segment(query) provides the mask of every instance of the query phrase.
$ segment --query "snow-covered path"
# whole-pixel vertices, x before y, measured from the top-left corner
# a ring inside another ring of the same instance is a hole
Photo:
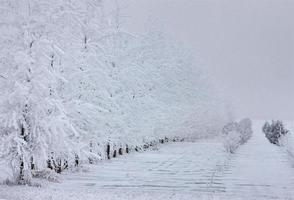
[[[96,165],[91,166],[88,172],[71,174],[65,175],[62,183],[48,185],[48,187],[41,188],[0,186],[0,199],[66,199],[81,199],[85,200],[90,199],[294,199],[294,171],[288,158],[286,153],[276,146],[269,143],[259,129],[261,124],[255,124],[255,131],[253,136],[248,143],[240,147],[235,155],[230,155],[224,152],[221,142],[203,140],[193,143],[175,143],[164,145],[157,151],[149,151],[141,153],[135,153],[108,161],[104,161]]]
[[[288,156],[282,148],[269,143],[261,131],[261,124],[255,122],[253,129],[255,131],[252,138],[244,145],[239,148],[236,154],[231,157],[230,165],[222,179],[226,189],[226,196],[237,197],[244,199],[294,199],[294,168],[292,167]]]
[[[91,172],[81,175],[82,174],[71,175],[66,178],[65,184],[69,187],[74,185],[76,187],[89,187],[103,189],[122,189],[148,191],[158,191],[167,190],[177,192],[206,192],[223,191],[224,189],[220,182],[213,178],[213,175],[218,168],[223,165],[223,160],[226,155],[224,151],[221,143],[213,141],[203,141],[195,143],[175,143],[164,146],[157,151],[150,151],[141,153],[137,153],[126,156],[119,159],[115,159],[101,163],[97,166],[93,166]]]

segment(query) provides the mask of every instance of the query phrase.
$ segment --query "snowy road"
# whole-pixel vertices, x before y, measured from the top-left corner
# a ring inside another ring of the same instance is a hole
[[[244,199],[294,199],[294,169],[291,160],[282,148],[269,143],[260,129],[261,125],[255,122],[253,129],[255,131],[252,138],[248,142],[248,143],[240,147],[236,154],[231,157],[230,166],[227,170],[227,174],[222,177],[222,181],[225,185],[226,191],[226,196],[237,197]]]
[[[70,175],[67,179],[66,183],[69,187],[73,185],[80,187],[94,187],[108,189],[116,189],[121,188],[134,190],[155,191],[167,190],[183,192],[184,191],[208,192],[217,191],[223,191],[224,187],[216,180],[212,178],[219,165],[222,166],[225,154],[222,150],[223,146],[219,143],[206,141],[197,143],[175,143],[164,146],[159,150],[133,154],[118,159],[114,159],[110,161],[104,162],[92,168],[91,172],[83,175],[77,174],[74,176]]]
[[[141,153],[135,153],[108,161],[103,161],[96,166],[91,166],[89,172],[83,173],[69,174],[64,176],[64,180],[59,184],[52,184],[47,187],[41,188],[17,187],[10,187],[0,186],[0,199],[69,199],[73,200],[78,199],[190,199],[294,199],[294,170],[286,154],[279,148],[269,143],[262,134],[259,127],[255,127],[255,132],[251,140],[240,148],[235,154],[231,156],[225,153],[221,142],[201,140],[195,143],[175,143],[162,146],[158,151],[149,151]]]

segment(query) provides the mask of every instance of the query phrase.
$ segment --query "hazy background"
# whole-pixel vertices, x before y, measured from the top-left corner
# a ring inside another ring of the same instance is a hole
[[[256,118],[271,118],[294,119],[294,0],[127,0],[122,3],[127,6],[122,9],[122,15],[128,18],[125,26],[129,29],[139,33],[143,31],[146,23],[154,22],[154,26],[158,26],[168,35],[178,40],[184,45],[192,49],[196,57],[201,57],[200,61],[215,78],[217,83],[222,85],[225,89],[225,93],[232,101],[239,117],[248,116]]]

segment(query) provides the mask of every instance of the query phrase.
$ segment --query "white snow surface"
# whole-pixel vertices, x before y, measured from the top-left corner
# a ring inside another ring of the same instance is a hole
[[[140,153],[133,153],[129,155],[125,155],[109,161],[103,161],[95,165],[87,166],[89,171],[63,174],[61,183],[50,183],[40,188],[23,186],[0,186],[0,199],[14,200],[39,199],[50,200],[59,199],[83,200],[94,199],[294,199],[294,170],[287,154],[282,148],[269,143],[265,137],[261,130],[262,123],[255,121],[253,137],[247,143],[239,147],[235,154],[229,154],[225,151],[222,143],[216,140],[200,140],[193,143],[174,143],[160,146],[159,150],[152,150]]]

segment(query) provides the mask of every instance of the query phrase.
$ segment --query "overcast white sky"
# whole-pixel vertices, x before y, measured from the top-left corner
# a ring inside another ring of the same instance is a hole
[[[229,96],[237,110],[238,117],[247,116],[258,118],[271,118],[294,119],[294,0],[128,0],[129,6],[122,11],[130,17],[126,25],[131,30],[137,32],[143,32],[146,21],[155,20],[163,24],[163,31],[167,34],[182,42],[186,46],[192,49],[195,55],[199,56],[207,69],[215,78],[218,84],[222,84],[226,88],[225,95]]]

